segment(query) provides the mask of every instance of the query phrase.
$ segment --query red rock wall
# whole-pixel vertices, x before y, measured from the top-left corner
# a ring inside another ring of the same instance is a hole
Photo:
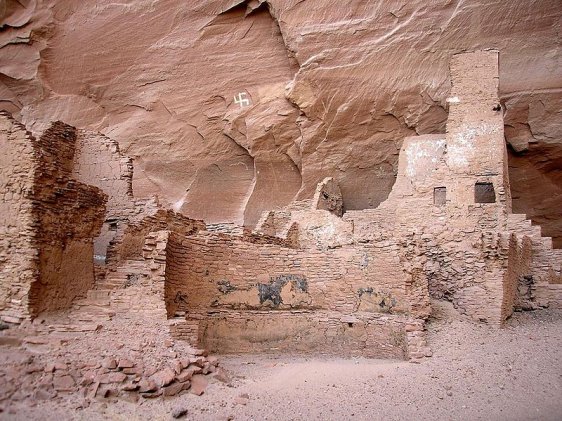
[[[342,11],[341,4],[327,0],[270,0],[261,3],[233,0],[212,0],[105,3],[70,0],[44,0],[35,2],[8,2],[13,6],[1,19],[3,30],[0,40],[0,106],[17,114],[36,134],[44,130],[53,119],[110,135],[135,162],[134,192],[142,197],[158,194],[163,204],[209,222],[233,221],[253,225],[263,210],[286,205],[294,198],[311,198],[317,183],[329,175],[338,181],[348,209],[373,208],[386,199],[395,180],[400,146],[405,136],[444,131],[450,90],[449,63],[453,53],[493,47],[500,52],[499,96],[506,113],[506,138],[521,154],[511,158],[511,171],[515,210],[544,225],[546,234],[560,237],[560,164],[561,149],[559,20],[562,12],[557,2],[548,0],[480,1],[437,0],[431,3],[378,0],[351,0]]]

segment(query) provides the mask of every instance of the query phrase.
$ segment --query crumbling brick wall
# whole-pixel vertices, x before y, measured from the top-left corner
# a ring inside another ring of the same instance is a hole
[[[414,320],[422,320],[430,314],[427,290],[423,294],[416,287],[426,279],[415,280],[401,268],[398,246],[392,242],[322,250],[291,248],[276,244],[257,244],[246,239],[221,234],[201,232],[190,236],[173,236],[168,245],[166,273],[166,304],[169,317],[184,313],[196,326],[194,335],[199,343],[222,352],[266,352],[271,349],[333,353],[341,353],[347,348],[356,355],[395,357],[404,357],[408,351],[406,325]],[[423,330],[423,323],[416,329]]]
[[[27,133],[24,127],[16,122],[7,113],[0,113],[0,142],[2,149],[0,156],[0,217],[3,221],[0,225],[0,317],[4,320],[11,322],[18,322],[27,316],[28,294],[31,283],[37,277],[39,264],[35,242],[36,233],[35,229],[36,223],[32,209],[32,202],[25,199],[33,190],[36,165],[32,158],[36,152],[30,139],[31,135]]]
[[[3,126],[1,142],[15,153],[3,168],[12,176],[2,176],[2,190],[12,193],[3,205],[6,211],[18,208],[22,211],[15,218],[12,214],[6,228],[7,240],[3,245],[2,253],[6,256],[2,271],[6,272],[11,267],[21,267],[25,269],[23,273],[16,270],[1,280],[6,311],[2,311],[2,318],[16,322],[28,317],[33,317],[43,311],[67,308],[77,296],[85,293],[93,284],[93,237],[99,232],[103,219],[106,197],[99,189],[77,182],[70,177],[74,159],[76,132],[74,128],[59,122],[55,123],[38,139],[25,132],[24,128],[4,113],[1,117]],[[26,170],[27,174],[24,178],[21,170]],[[14,238],[21,233],[21,239]]]
[[[78,181],[97,187],[108,195],[105,219],[100,235],[94,240],[94,248],[96,259],[100,263],[104,263],[110,241],[114,238],[119,229],[124,229],[126,224],[136,212],[132,189],[133,169],[132,159],[121,153],[117,142],[101,134],[84,130],[77,131],[76,149],[73,165],[72,177]]]

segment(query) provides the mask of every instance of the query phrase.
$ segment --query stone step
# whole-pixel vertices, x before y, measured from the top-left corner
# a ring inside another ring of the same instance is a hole
[[[509,214],[508,217],[508,221],[512,223],[516,223],[523,222],[527,220],[527,215],[525,214]]]

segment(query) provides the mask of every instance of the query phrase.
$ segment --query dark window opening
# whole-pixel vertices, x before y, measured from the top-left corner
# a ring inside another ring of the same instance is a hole
[[[434,190],[434,194],[433,198],[434,202],[434,205],[445,205],[446,203],[446,187],[435,187]]]
[[[118,225],[119,224],[115,221],[111,222],[109,222],[109,231],[117,231]]]
[[[482,182],[477,182],[475,185],[475,203],[496,203],[496,198],[494,188],[492,183]]]

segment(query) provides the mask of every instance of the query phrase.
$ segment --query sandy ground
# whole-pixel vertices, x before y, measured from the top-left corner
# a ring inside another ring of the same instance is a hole
[[[441,306],[429,326],[430,340],[435,355],[419,363],[358,359],[340,359],[291,357],[235,356],[223,357],[220,363],[234,375],[231,384],[211,383],[203,397],[187,394],[168,400],[145,400],[138,403],[120,402],[93,402],[88,408],[77,410],[72,407],[54,407],[49,401],[33,408],[20,407],[15,413],[0,413],[0,419],[83,420],[171,420],[173,408],[188,408],[185,419],[194,420],[487,420],[562,420],[562,312],[553,310],[516,314],[502,331],[483,325],[476,325],[452,312],[450,308]]]

